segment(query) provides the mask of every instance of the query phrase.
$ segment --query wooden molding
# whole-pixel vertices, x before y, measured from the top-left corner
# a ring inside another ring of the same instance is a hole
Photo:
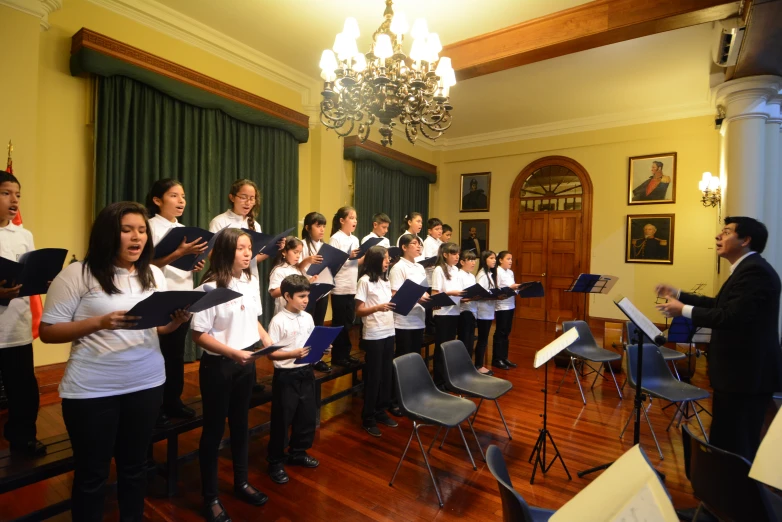
[[[89,49],[134,65],[172,79],[244,105],[302,127],[309,128],[309,116],[298,112],[266,99],[147,52],[82,27],[72,38],[71,55],[82,49]]]
[[[447,45],[443,48],[441,55],[450,57],[458,79],[463,80],[602,46],[681,28],[733,17],[739,15],[741,2],[737,0],[679,0],[675,1],[653,0],[640,2],[636,0],[595,0],[588,3],[496,31]]]
[[[423,161],[390,148],[368,140],[362,143],[357,135],[352,135],[344,138],[344,149],[357,147],[388,158],[411,166],[431,174],[437,174],[437,166]]]

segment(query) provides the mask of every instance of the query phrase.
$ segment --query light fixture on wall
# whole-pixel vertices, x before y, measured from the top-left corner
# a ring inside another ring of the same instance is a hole
[[[710,172],[704,172],[703,176],[699,183],[699,189],[702,193],[702,204],[706,207],[713,207],[718,206],[721,202],[721,193],[720,178],[711,174]]]
[[[373,35],[370,50],[365,54],[359,53],[356,42],[360,32],[355,18],[347,18],[341,33],[337,34],[332,50],[324,50],[320,59],[321,75],[324,81],[323,98],[320,105],[320,122],[328,128],[335,130],[341,138],[350,134],[358,121],[358,135],[363,143],[368,137],[371,125],[378,121],[380,125],[381,143],[385,146],[392,145],[392,129],[397,121],[403,125],[409,141],[414,144],[419,131],[426,137],[433,140],[441,136],[451,125],[449,90],[456,82],[450,58],[438,56],[442,46],[437,33],[429,33],[424,18],[416,19],[409,34],[413,40],[408,57],[402,49],[405,34],[408,30],[408,23],[403,13],[394,14],[391,0],[386,0],[385,19]]]

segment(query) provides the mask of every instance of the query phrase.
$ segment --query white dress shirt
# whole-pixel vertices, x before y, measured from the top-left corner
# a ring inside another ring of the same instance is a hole
[[[32,319],[29,297],[18,297],[10,300],[7,306],[0,305],[0,348],[23,346],[33,342],[32,331]],[[21,226],[10,223],[5,227],[0,227],[0,257],[16,262],[22,254],[35,250],[32,234]]]
[[[356,293],[358,274],[358,259],[348,259],[336,275],[333,276],[335,289],[333,291],[333,295],[353,295]],[[332,246],[349,254],[354,250],[358,249],[360,245],[357,237],[351,234],[349,236],[340,230],[331,236],[329,243]]]
[[[194,284],[192,272],[179,269],[167,264],[162,269],[167,282],[168,290],[193,290]],[[157,214],[148,220],[149,221],[153,245],[157,245],[168,232],[174,228],[185,226],[180,223],[176,219],[172,222],[158,214]],[[198,238],[187,238],[188,243]]]
[[[311,315],[305,312],[294,313],[283,308],[280,312],[273,317],[269,325],[268,333],[273,343],[276,344],[283,340],[287,339],[288,341],[280,351],[290,351],[304,347],[315,326]],[[275,368],[296,368],[308,365],[295,363],[295,359],[291,359],[275,360],[273,362]]]
[[[391,299],[391,289],[390,282],[379,279],[375,282],[371,282],[368,275],[364,275],[359,279],[355,296],[356,301],[361,301],[368,307],[373,307],[381,304],[388,303]],[[395,336],[394,325],[394,315],[392,311],[378,311],[366,316],[362,317],[363,326],[362,333],[362,338],[366,340],[378,340]]]

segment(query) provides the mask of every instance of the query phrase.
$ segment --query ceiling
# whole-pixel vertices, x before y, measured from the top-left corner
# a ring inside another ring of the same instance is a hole
[[[522,127],[556,125],[562,122],[602,120],[633,120],[628,115],[678,113],[688,107],[708,108],[710,51],[713,41],[710,23],[610,45],[459,82],[451,91],[454,122],[446,137],[450,140]],[[346,17],[355,16],[360,28],[359,49],[368,49],[372,33],[382,21],[384,0],[157,0],[162,4],[204,24],[315,79],[319,76],[318,60],[323,49],[330,48]],[[445,45],[582,4],[587,0],[395,0],[394,9],[405,13],[410,23],[417,17],[426,17],[430,31],[437,32]]]

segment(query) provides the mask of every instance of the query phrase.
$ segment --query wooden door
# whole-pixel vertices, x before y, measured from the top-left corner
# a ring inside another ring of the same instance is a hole
[[[547,253],[548,213],[539,214],[528,214],[521,217],[516,244],[511,247],[515,266],[513,270],[518,282],[536,281],[540,280],[546,288],[546,274],[548,257]],[[546,297],[541,298],[517,299],[515,317],[536,320],[546,320]]]

